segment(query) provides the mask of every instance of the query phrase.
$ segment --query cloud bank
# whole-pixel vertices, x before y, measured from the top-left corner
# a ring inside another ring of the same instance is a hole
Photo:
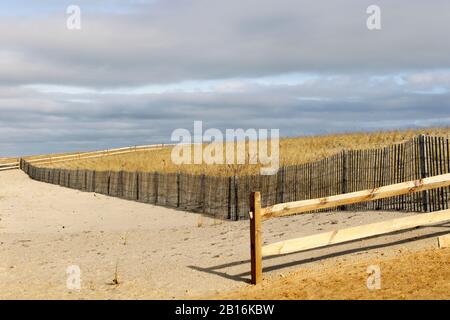
[[[251,0],[241,1],[195,0],[170,1],[80,1],[82,30],[72,31],[66,29],[66,5],[56,1],[29,1],[26,12],[19,4],[0,11],[0,150],[0,156],[102,148],[134,144],[168,142],[172,131],[177,128],[191,128],[193,120],[203,120],[206,126],[220,128],[279,128],[282,135],[316,134],[357,130],[370,130],[441,125],[450,125],[450,44],[446,39],[450,24],[450,2],[437,0],[430,3],[419,1],[377,1],[382,13],[382,31],[369,31],[366,27],[366,9],[373,1],[349,0],[337,1]]]

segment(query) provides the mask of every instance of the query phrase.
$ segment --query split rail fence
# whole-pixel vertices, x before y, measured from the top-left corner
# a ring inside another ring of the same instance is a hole
[[[26,162],[31,163],[42,165],[81,160],[103,157],[124,154],[134,152],[144,151],[156,149],[160,149],[171,145],[167,144],[157,144],[155,145],[151,145],[135,146],[119,148],[97,151],[78,153],[68,154],[69,155],[49,156],[47,157],[26,159]],[[20,169],[20,165],[21,159],[12,162],[6,163],[0,163],[0,171],[12,170],[16,169]]]
[[[409,141],[378,149],[344,151],[331,157],[305,164],[283,167],[273,176],[259,176],[261,175],[222,177],[182,173],[93,171],[84,169],[72,170],[45,167],[45,162],[34,162],[22,160],[20,167],[32,178],[38,180],[84,191],[101,193],[107,195],[207,214],[215,217],[233,220],[247,219],[250,208],[248,198],[252,191],[261,191],[263,207],[279,203],[324,197],[375,188],[385,185],[420,179],[442,174],[450,173],[450,158],[449,139],[442,137],[419,136]],[[319,210],[392,210],[410,212],[428,212],[449,209],[450,188],[446,187],[415,193],[403,194],[391,198],[344,205]],[[53,163],[64,159],[52,159]]]
[[[267,256],[280,255],[342,243],[421,226],[446,222],[450,221],[450,209],[421,214],[375,223],[321,233],[304,237],[273,243],[262,247],[262,220],[302,213],[344,205],[349,205],[367,201],[373,201],[408,194],[415,194],[438,188],[450,186],[450,174],[445,174],[428,178],[386,186],[378,188],[317,199],[282,203],[267,207],[261,207],[261,193],[252,191],[250,198],[250,234],[251,268],[251,284],[258,284],[262,279],[262,257]]]
[[[0,164],[0,171],[4,171],[11,170],[19,169],[19,161],[15,162],[9,163],[6,163]]]

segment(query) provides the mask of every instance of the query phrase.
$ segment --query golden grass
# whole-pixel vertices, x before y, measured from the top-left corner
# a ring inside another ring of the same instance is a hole
[[[0,165],[3,164],[7,164],[12,163],[17,161],[17,158],[0,158]]]
[[[336,154],[343,150],[367,149],[384,147],[392,144],[404,142],[420,134],[450,137],[450,128],[431,128],[429,129],[397,131],[388,131],[368,133],[353,133],[290,138],[280,139],[280,166],[306,163]],[[248,164],[240,165],[212,165],[202,164],[176,165],[171,160],[172,146],[161,149],[135,152],[127,154],[82,160],[71,161],[42,166],[72,169],[84,169],[104,171],[132,171],[151,172],[155,171],[164,172],[181,172],[222,176],[258,174],[261,166]]]
[[[410,253],[401,254],[393,258],[380,258],[363,262],[346,265],[337,264],[332,267],[315,270],[299,270],[281,278],[272,277],[255,286],[248,286],[237,292],[226,293],[205,298],[222,300],[233,299],[248,299],[252,300],[269,299],[279,300],[334,299],[342,300],[373,299],[382,300],[391,299],[450,299],[450,248],[448,249],[433,249]],[[381,288],[377,290],[369,290],[366,285],[368,276],[367,269],[368,265],[379,265],[381,272]]]

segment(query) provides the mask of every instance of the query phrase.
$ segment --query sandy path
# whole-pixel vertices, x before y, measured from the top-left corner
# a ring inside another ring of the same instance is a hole
[[[247,286],[249,266],[248,221],[231,222],[214,220],[200,215],[68,189],[31,180],[21,171],[0,172],[0,298],[105,298],[109,299],[124,298],[183,298],[213,294]],[[407,251],[436,247],[435,235],[448,231],[449,227],[428,227],[420,229],[367,240],[265,260],[265,276],[269,277],[297,268],[317,268],[370,257],[386,257]],[[263,224],[263,238],[267,243],[342,227],[378,221],[405,215],[405,213],[372,212],[368,213],[338,212],[273,219]],[[82,291],[69,291],[66,286],[66,267],[77,264],[81,269]],[[111,285],[117,265],[119,285]],[[406,238],[416,241],[403,242]],[[395,243],[386,248],[386,243]]]

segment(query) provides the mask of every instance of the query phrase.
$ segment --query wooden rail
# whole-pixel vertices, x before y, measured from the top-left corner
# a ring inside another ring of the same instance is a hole
[[[316,210],[369,201],[418,192],[438,188],[450,186],[450,174],[444,174],[433,177],[386,186],[374,189],[355,192],[323,198],[277,204],[269,207],[261,208],[261,197],[259,192],[252,192],[250,199],[250,213],[251,273],[251,284],[258,284],[262,278],[262,257],[267,256],[297,252],[355,240],[426,225],[450,221],[450,210],[446,210],[422,214],[354,227],[322,233],[305,237],[278,242],[261,247],[262,235],[261,220],[276,217],[286,216]]]
[[[279,242],[267,245],[262,248],[262,256],[269,256],[281,254],[285,254],[318,248],[322,247],[374,236],[413,228],[426,225],[450,221],[450,210],[445,210],[441,211],[421,214],[375,223],[322,233],[304,237]]]
[[[4,164],[0,165],[0,171],[4,171],[11,170],[19,169],[19,163],[17,162],[18,163],[8,164]]]
[[[119,155],[134,152],[153,150],[161,149],[167,146],[171,146],[173,144],[156,144],[154,145],[149,145],[126,147],[105,150],[88,152],[72,154],[61,156],[48,157],[44,158],[31,159],[27,160],[28,163],[44,165],[45,164],[50,164],[63,162],[96,158],[101,157]],[[12,170],[20,168],[20,160],[8,163],[0,164],[0,171]]]
[[[154,145],[135,146],[119,148],[88,152],[72,154],[69,155],[52,157],[33,159],[27,160],[27,162],[32,163],[39,163],[43,162],[50,163],[64,161],[79,160],[77,159],[91,158],[97,156],[99,157],[104,156],[108,156],[121,154],[133,152],[138,151],[143,151],[151,149],[159,149],[169,145],[161,144],[156,144]]]
[[[27,161],[30,163],[37,163],[41,165],[45,164],[49,164],[72,161],[89,159],[103,157],[118,155],[126,154],[134,152],[141,152],[151,150],[158,150],[164,147],[156,146],[155,147],[139,148],[135,148],[133,147],[128,150],[120,151],[111,151],[103,153],[97,152],[99,154],[93,154],[91,153],[87,154],[83,154],[68,158],[62,159],[60,157],[41,159],[37,159],[34,161]]]
[[[279,217],[307,212],[314,210],[324,209],[344,205],[354,204],[361,202],[377,200],[421,191],[450,186],[450,174],[446,174],[428,178],[391,185],[373,189],[322,198],[310,200],[283,203],[268,207],[262,209],[262,215],[264,219],[275,217]]]

